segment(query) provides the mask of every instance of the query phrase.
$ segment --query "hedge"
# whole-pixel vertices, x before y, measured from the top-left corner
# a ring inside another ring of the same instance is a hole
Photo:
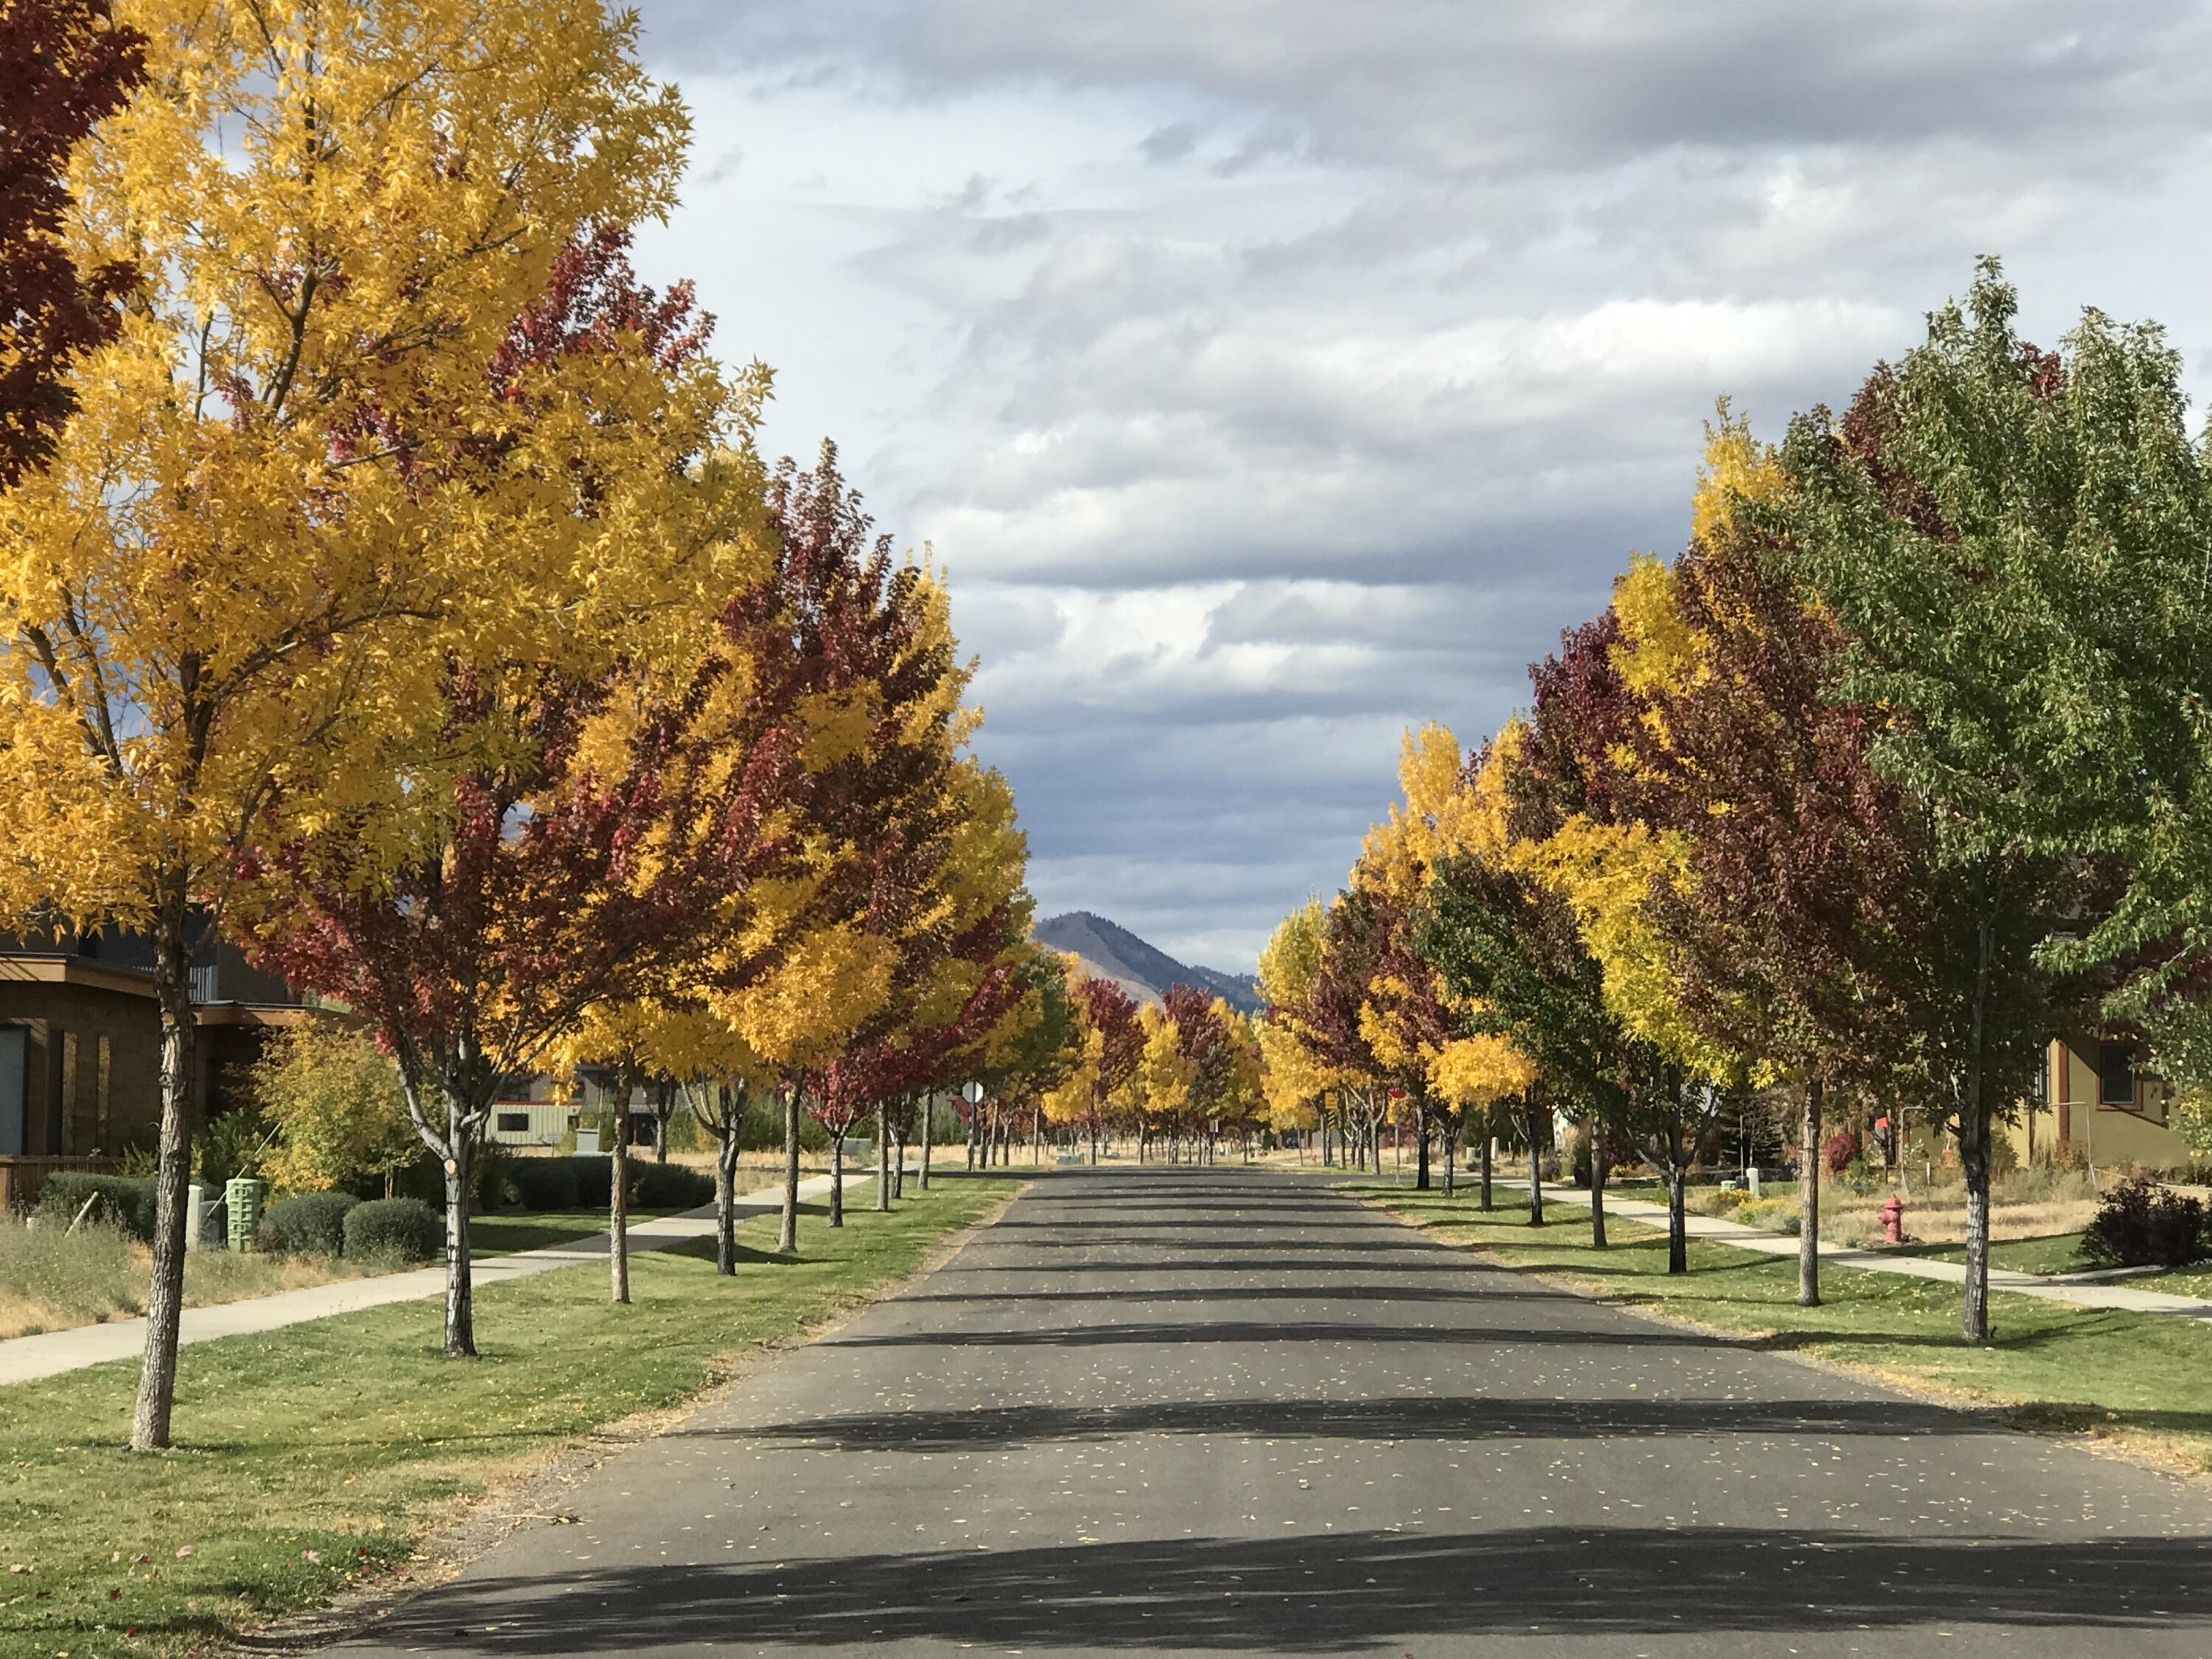
[[[343,1248],[345,1218],[362,1201],[349,1193],[317,1190],[279,1201],[265,1212],[262,1224],[267,1248],[278,1254],[338,1255]]]
[[[417,1263],[437,1258],[443,1251],[446,1230],[441,1213],[416,1198],[396,1198],[359,1203],[345,1213],[343,1224],[343,1255],[348,1257]]]
[[[653,1163],[633,1165],[635,1172],[631,1185],[632,1202],[642,1207],[678,1209],[692,1208],[714,1200],[716,1185],[711,1176],[683,1165]]]
[[[98,1219],[116,1226],[142,1243],[151,1243],[155,1220],[155,1182],[77,1171],[61,1171],[50,1176],[42,1185],[36,1212],[43,1218],[57,1218],[64,1227],[73,1222],[89,1200],[98,1199],[87,1219]]]
[[[576,1209],[580,1203],[578,1175],[574,1159],[566,1158],[526,1158],[515,1160],[508,1173],[522,1208],[535,1211],[564,1211]]]

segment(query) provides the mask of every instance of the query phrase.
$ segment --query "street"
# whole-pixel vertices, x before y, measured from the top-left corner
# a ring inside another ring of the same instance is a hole
[[[779,1358],[681,1426],[611,1460],[574,1494],[576,1524],[526,1528],[352,1650],[465,1654],[1123,1652],[1595,1655],[2201,1655],[2212,1651],[2212,1495],[2204,1488],[1592,1303],[1443,1247],[1310,1178],[1226,1168],[1055,1172],[940,1269],[812,1346]]]

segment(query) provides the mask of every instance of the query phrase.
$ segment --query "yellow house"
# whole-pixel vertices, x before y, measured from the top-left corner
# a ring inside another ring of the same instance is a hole
[[[2140,1068],[2141,1047],[2129,1040],[2086,1030],[2069,1032],[2049,1043],[2041,1085],[2014,1123],[2004,1129],[2021,1163],[2045,1161],[2067,1146],[2102,1169],[2129,1164],[2153,1169],[2175,1169],[2195,1161],[2191,1148],[2166,1121],[2170,1091],[2165,1083]]]

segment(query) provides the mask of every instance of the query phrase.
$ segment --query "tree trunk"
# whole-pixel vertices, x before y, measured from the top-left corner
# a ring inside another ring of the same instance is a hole
[[[1425,1100],[1417,1103],[1416,1109],[1417,1140],[1418,1145],[1417,1158],[1416,1189],[1422,1191],[1429,1190],[1431,1184],[1429,1111]]]
[[[1459,1127],[1456,1117],[1445,1119],[1441,1133],[1442,1153],[1442,1194],[1448,1200],[1455,1195],[1455,1158]]]
[[[891,1173],[891,1196],[895,1201],[904,1198],[904,1169],[907,1139],[911,1125],[912,1101],[910,1097],[904,1100],[894,1124]]]
[[[1806,1307],[1820,1307],[1819,1237],[1821,1161],[1820,1138],[1824,1112],[1824,1081],[1817,1076],[1807,1081],[1800,1137],[1804,1149],[1800,1179],[1800,1221],[1798,1304]]]
[[[1610,1171],[1601,1126],[1593,1120],[1590,1135],[1590,1198],[1592,1247],[1600,1250],[1608,1248],[1605,1206],[1605,1186]]]
[[[730,1126],[727,1132],[718,1136],[716,1166],[716,1273],[721,1275],[735,1274],[735,1176],[738,1154],[738,1135],[733,1111],[724,1115]]]
[[[829,1225],[832,1228],[842,1228],[844,1224],[843,1209],[843,1133],[838,1130],[831,1134],[831,1170],[832,1187],[830,1200]]]
[[[1492,1126],[1486,1114],[1480,1152],[1480,1209],[1486,1213],[1493,1209],[1493,1150],[1494,1138],[1491,1133]]]
[[[655,1086],[656,1163],[664,1164],[667,1162],[669,1133],[674,1111],[676,1084],[672,1079],[665,1079]]]
[[[780,1254],[796,1255],[798,1249],[798,1230],[800,1142],[799,1138],[799,1088],[795,1080],[788,1087],[785,1107],[785,1154],[781,1221],[777,1250]]]
[[[134,1450],[163,1449],[171,1444],[171,1420],[182,1304],[195,1073],[197,1067],[196,1027],[190,999],[190,965],[185,937],[186,909],[180,881],[172,899],[161,907],[155,923],[155,984],[160,1021],[159,1086],[161,1101],[151,1273],[147,1305],[147,1329],[131,1436]]]
[[[921,1110],[921,1149],[918,1183],[921,1190],[929,1189],[931,1155],[933,1144],[933,1122],[934,1094],[932,1091],[925,1093]]]
[[[1966,1188],[1966,1275],[1962,1310],[1962,1334],[1970,1344],[1987,1341],[1990,1333],[1988,1313],[1988,1248],[1990,1117],[1985,1081],[1985,1016],[1992,946],[1992,926],[1985,915],[1978,927],[1978,962],[1971,1015],[1966,1091],[1959,1107],[1959,1145]]]
[[[1680,1159],[1678,1148],[1676,1157],[1670,1161],[1668,1172],[1668,1274],[1674,1275],[1686,1273],[1686,1170]]]
[[[884,1105],[879,1102],[875,1114],[877,1165],[877,1186],[875,1209],[880,1213],[890,1210],[890,1173],[888,1112]]]
[[[1532,1105],[1526,1114],[1526,1131],[1528,1146],[1530,1195],[1529,1224],[1532,1227],[1545,1225],[1540,1145],[1535,1107]]]
[[[453,1155],[445,1159],[444,1177],[447,1232],[446,1355],[450,1358],[474,1357],[471,1229],[472,1136],[455,1134],[451,1142]]]
[[[617,1092],[610,1154],[610,1281],[611,1303],[626,1305],[630,1301],[627,1236],[627,1192],[630,1076],[626,1070],[617,1073]]]

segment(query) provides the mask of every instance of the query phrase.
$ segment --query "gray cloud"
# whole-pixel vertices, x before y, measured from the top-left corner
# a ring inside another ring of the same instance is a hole
[[[804,453],[830,430],[886,524],[948,562],[963,638],[983,654],[984,750],[1017,784],[1042,903],[1108,912],[1173,951],[1236,967],[1308,889],[1334,886],[1390,794],[1399,731],[1432,716],[1475,741],[1526,696],[1525,664],[1599,607],[1630,549],[1679,546],[1705,419],[1723,392],[1771,432],[1796,408],[1844,398],[1875,359],[1899,353],[1983,251],[2007,254],[2034,333],[2059,333],[2082,304],[2166,319],[2192,364],[2212,361],[2212,311],[2200,296],[2203,167],[2212,146],[2212,8],[2172,0],[2097,9],[2055,0],[1784,8],[1744,0],[1684,5],[1137,0],[1101,9],[985,0],[647,0],[647,51],[694,99],[702,156],[744,155],[743,169],[705,166],[682,217],[647,246],[654,277],[696,274],[732,355],[761,354],[781,373],[764,442]]]

